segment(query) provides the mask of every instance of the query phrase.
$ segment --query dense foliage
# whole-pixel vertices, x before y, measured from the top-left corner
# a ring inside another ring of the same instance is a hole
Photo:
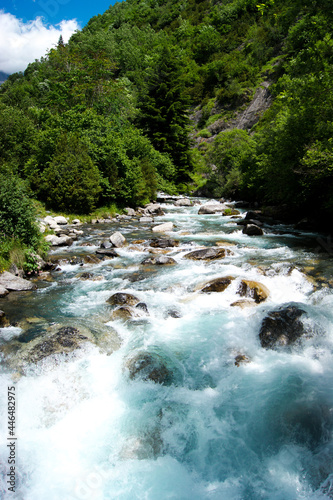
[[[0,88],[0,115],[2,126],[0,142],[0,166],[6,164],[16,176],[26,180],[36,196],[52,207],[60,207],[65,211],[90,212],[94,207],[113,203],[137,205],[153,199],[158,187],[171,192],[192,190],[207,180],[207,191],[215,195],[239,196],[269,204],[285,204],[320,213],[333,213],[332,151],[333,95],[333,15],[329,0],[267,0],[263,3],[253,0],[127,0],[110,7],[103,15],[94,16],[81,32],[75,33],[66,46],[62,41],[41,60],[30,64],[23,74],[13,74]],[[269,87],[273,103],[266,113],[258,115],[255,126],[240,124],[237,118],[249,105],[256,91],[263,82]]]

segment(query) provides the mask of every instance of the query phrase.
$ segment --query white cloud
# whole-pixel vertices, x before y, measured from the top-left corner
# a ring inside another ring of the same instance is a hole
[[[46,26],[42,17],[37,17],[35,20],[25,23],[11,14],[0,10],[0,70],[10,74],[19,71],[24,71],[29,63],[46,55],[47,51],[56,45],[61,34],[66,43],[75,30],[80,28],[76,20],[62,21],[58,24],[54,26]]]

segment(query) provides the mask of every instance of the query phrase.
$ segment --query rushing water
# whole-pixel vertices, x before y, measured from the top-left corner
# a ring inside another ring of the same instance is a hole
[[[104,346],[87,343],[73,354],[51,356],[21,372],[3,362],[1,370],[0,453],[2,478],[0,497],[14,500],[135,499],[156,499],[284,500],[333,498],[333,392],[333,295],[330,281],[332,268],[331,254],[318,251],[318,239],[316,234],[298,234],[283,225],[269,229],[264,236],[252,237],[244,235],[234,219],[219,215],[198,215],[198,206],[187,208],[165,205],[166,214],[154,222],[174,221],[174,232],[167,234],[181,242],[167,254],[177,260],[174,266],[142,266],[141,261],[147,256],[152,233],[150,224],[143,225],[134,220],[88,227],[83,238],[67,251],[54,251],[61,257],[94,252],[101,240],[120,229],[130,244],[118,251],[120,257],[97,264],[61,264],[61,271],[55,271],[51,282],[40,281],[36,292],[12,293],[0,301],[0,306],[11,320],[22,321],[21,326],[1,329],[3,346],[17,338],[23,343],[42,335],[51,323],[88,328],[97,338],[105,337]],[[308,330],[313,333],[291,347],[262,349],[258,336],[263,319],[280,305],[295,303],[305,311]],[[7,386],[15,386],[17,404],[16,417],[16,493],[7,492],[6,471],[8,458],[7,435]],[[168,383],[162,384],[129,375],[128,362],[139,352],[151,353],[164,363],[171,377]],[[131,320],[111,320],[111,306],[105,302],[116,291],[132,293],[147,305],[149,312]],[[240,280],[244,278],[262,283],[271,291],[268,299],[254,307],[242,308],[229,305],[240,298],[237,292]],[[213,246],[219,243],[232,251],[225,258],[210,262],[188,260],[183,257],[187,252],[203,246]],[[198,292],[205,282],[223,275],[235,278],[225,292],[205,294]],[[236,355],[245,355],[249,361],[235,366]],[[90,271],[91,279],[81,280],[79,274]]]

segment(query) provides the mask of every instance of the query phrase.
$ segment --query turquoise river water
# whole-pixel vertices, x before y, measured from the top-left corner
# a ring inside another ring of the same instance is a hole
[[[264,236],[245,236],[233,218],[219,214],[198,216],[198,205],[185,208],[163,203],[166,215],[155,218],[154,224],[172,220],[175,229],[168,236],[181,242],[166,255],[175,258],[176,265],[142,266],[141,261],[149,255],[149,242],[155,236],[149,224],[141,224],[135,219],[83,227],[85,236],[67,250],[55,250],[51,253],[62,259],[95,252],[103,238],[119,229],[130,244],[118,250],[119,257],[84,266],[62,262],[50,281],[39,280],[37,291],[10,294],[0,301],[0,307],[17,326],[0,329],[1,346],[9,345],[13,340],[25,343],[44,334],[50,324],[87,328],[100,342],[96,344],[88,342],[70,355],[56,354],[21,370],[3,360],[0,367],[0,448],[0,498],[18,500],[135,500],[207,500],[315,500],[333,498],[333,323],[332,256],[322,244],[325,237],[312,233],[298,233],[285,225],[266,227]],[[304,310],[307,331],[311,333],[292,346],[266,349],[260,345],[259,333],[263,319],[273,310],[292,303]],[[16,490],[7,491],[8,451],[7,387],[14,386],[16,397]],[[166,384],[140,376],[130,377],[128,362],[139,353],[148,353],[161,361],[171,378]],[[112,307],[106,301],[115,292],[133,293],[150,311],[128,320],[111,319]],[[269,298],[253,307],[231,307],[240,298],[238,291],[241,279],[261,282],[269,291]],[[232,251],[224,258],[209,262],[184,259],[188,251],[218,244]],[[203,293],[199,291],[206,282],[225,275],[235,278],[225,292]],[[235,357],[244,355],[247,362],[235,364]],[[90,279],[80,279],[81,272],[90,272]]]

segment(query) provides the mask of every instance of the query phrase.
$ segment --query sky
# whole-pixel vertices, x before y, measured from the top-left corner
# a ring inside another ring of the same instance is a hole
[[[88,1],[82,0],[0,0],[0,71],[10,74],[16,72],[25,70],[28,64],[46,55],[47,51],[56,45],[62,34],[65,44],[74,32],[83,28],[90,18],[96,15],[104,13],[115,0],[92,0]]]

